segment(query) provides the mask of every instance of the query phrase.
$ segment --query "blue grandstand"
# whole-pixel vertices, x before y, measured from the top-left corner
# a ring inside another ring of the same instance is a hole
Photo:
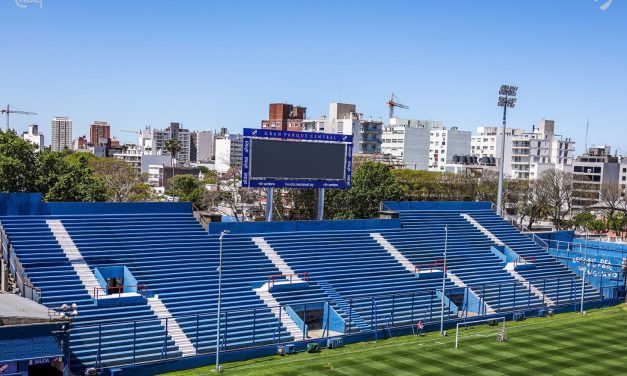
[[[223,284],[220,346],[233,359],[271,353],[277,344],[294,343],[298,346],[339,335],[352,342],[408,331],[419,320],[432,325],[443,319],[449,324],[479,316],[510,315],[517,311],[535,315],[546,309],[565,310],[577,308],[583,283],[578,275],[547,252],[546,243],[519,231],[489,209],[490,203],[384,203],[385,209],[399,213],[400,219],[258,223],[211,223],[207,232],[193,217],[190,205],[182,203],[102,204],[40,203],[34,198],[7,201],[18,203],[0,209],[3,257],[8,263],[19,293],[52,308],[76,302],[79,313],[71,328],[71,365],[78,373],[86,368],[137,367],[164,362],[182,368],[199,364],[215,354],[217,327],[218,268],[221,230],[230,230],[223,243]],[[606,300],[603,290],[584,283],[584,297],[591,305]],[[447,263],[443,263],[446,236]]]

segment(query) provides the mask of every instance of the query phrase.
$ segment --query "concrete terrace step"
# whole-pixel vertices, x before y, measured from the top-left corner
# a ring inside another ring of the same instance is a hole
[[[168,333],[184,356],[192,356],[196,354],[196,349],[190,340],[185,334],[179,325],[176,319],[172,317],[172,316],[167,308],[156,294],[154,297],[148,299],[148,303],[151,308],[159,319],[164,327],[167,325]]]
[[[57,241],[60,245],[67,258],[76,272],[89,295],[93,298],[96,296],[96,288],[101,288],[100,284],[93,273],[91,269],[84,259],[78,248],[74,245],[73,241],[60,220],[47,220],[46,222]]]

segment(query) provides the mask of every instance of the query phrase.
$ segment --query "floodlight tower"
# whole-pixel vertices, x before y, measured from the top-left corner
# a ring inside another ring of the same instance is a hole
[[[515,106],[518,87],[509,85],[502,85],[499,91],[499,97],[498,106],[503,107],[503,120],[501,144],[500,159],[497,200],[497,214],[501,215],[502,209],[503,183],[504,176],[505,154],[506,123],[507,107],[513,108]]]

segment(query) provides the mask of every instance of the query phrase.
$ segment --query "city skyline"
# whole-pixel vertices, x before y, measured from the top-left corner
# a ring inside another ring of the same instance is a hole
[[[272,101],[305,105],[310,119],[325,114],[329,102],[356,103],[358,112],[387,121],[385,101],[393,91],[410,109],[397,111],[397,117],[440,120],[447,125],[473,131],[477,126],[500,125],[501,110],[495,105],[500,84],[517,84],[520,88],[518,105],[508,116],[509,127],[528,129],[541,118],[554,119],[562,131],[577,141],[577,155],[583,151],[587,118],[591,129],[587,144],[609,144],[619,152],[627,152],[627,137],[622,131],[627,117],[624,102],[626,52],[620,49],[620,36],[627,32],[625,4],[615,2],[605,11],[592,1],[512,2],[502,9],[497,1],[470,4],[460,1],[385,4],[381,2],[357,2],[298,4],[273,1],[262,4],[248,2],[249,12],[237,12],[236,5],[190,2],[184,7],[174,2],[114,2],[85,4],[52,2],[21,8],[11,1],[0,5],[1,12],[10,16],[2,26],[6,45],[28,48],[9,48],[11,59],[3,59],[0,65],[8,74],[0,101],[40,115],[11,117],[12,128],[21,133],[34,122],[50,143],[50,122],[54,116],[67,116],[73,119],[74,137],[89,133],[89,126],[95,119],[109,122],[113,135],[123,141],[134,141],[134,135],[121,133],[121,129],[138,130],[148,124],[159,130],[173,122],[179,122],[191,130],[214,130],[224,126],[237,133],[244,127],[258,127]],[[115,27],[93,28],[89,23],[96,17],[115,19]],[[64,29],[54,25],[65,14]],[[374,28],[367,20],[380,20]],[[392,28],[384,21],[394,20]]]

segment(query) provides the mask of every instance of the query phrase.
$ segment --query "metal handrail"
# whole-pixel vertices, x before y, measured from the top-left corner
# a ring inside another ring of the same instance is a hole
[[[421,270],[428,269],[431,273],[435,269],[441,266],[445,266],[442,268],[445,273],[447,268],[444,264],[444,260],[438,259],[434,261],[436,262],[425,264],[418,264],[414,265],[415,273],[419,273]]]
[[[118,298],[119,296],[120,298],[124,288],[133,288],[133,287],[137,288],[137,292],[142,296],[145,296],[145,298],[149,298],[149,286],[145,284],[139,284],[135,285],[112,286],[108,286],[106,289],[100,286],[94,287],[94,297],[97,301],[100,295],[100,291],[106,293],[103,295],[110,295],[108,292],[109,289],[117,289]]]
[[[302,273],[283,274],[273,275],[269,276],[265,283],[269,284],[271,288],[275,285],[276,281],[276,279],[283,278],[288,278],[290,284],[294,283],[293,281],[293,277],[296,277],[297,279],[301,276],[303,276],[302,280],[306,282],[309,282],[309,272],[300,272]]]
[[[499,213],[497,210],[497,206],[491,201],[491,207],[495,212],[496,214],[500,216],[504,219],[509,222],[515,227],[520,229],[522,233],[527,235],[527,236],[531,235],[532,240],[542,243],[548,252],[548,245],[545,240],[536,235],[536,234],[523,224],[521,222],[519,225],[518,221],[510,215],[506,213],[503,207]]]

